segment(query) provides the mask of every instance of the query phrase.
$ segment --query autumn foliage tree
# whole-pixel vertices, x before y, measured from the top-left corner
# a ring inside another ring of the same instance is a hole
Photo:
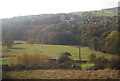
[[[120,32],[116,31],[112,31],[108,36],[106,39],[105,44],[105,51],[112,54],[120,54],[119,48],[120,49],[119,47],[120,43],[119,39],[120,37]]]
[[[39,66],[43,64],[46,64],[48,62],[48,58],[49,57],[45,56],[35,53],[28,54],[24,53],[19,53],[21,54],[17,54],[16,59],[16,64],[21,64],[29,66],[35,65]]]

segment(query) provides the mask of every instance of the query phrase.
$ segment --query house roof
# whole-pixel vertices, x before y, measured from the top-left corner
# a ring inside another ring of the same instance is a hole
[[[54,59],[58,60],[58,58],[56,57],[52,57],[49,59]]]

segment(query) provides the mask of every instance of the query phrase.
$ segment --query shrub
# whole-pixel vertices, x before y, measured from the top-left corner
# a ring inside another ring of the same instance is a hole
[[[27,69],[41,69],[39,68],[41,67],[36,64],[33,65],[28,67]]]
[[[62,54],[61,55],[58,59],[59,64],[60,63],[63,63],[67,61],[72,61],[72,59],[68,56],[71,56],[71,54],[67,52],[66,52]]]
[[[63,62],[65,63],[60,63],[57,65],[57,69],[71,69],[72,67],[72,63],[70,62]]]
[[[78,65],[72,65],[72,68],[75,69],[80,69],[81,71],[81,67]]]
[[[93,52],[89,57],[88,57],[91,62],[95,62],[95,61],[97,57]]]
[[[67,52],[66,52],[62,54],[61,55],[58,59],[58,68],[62,69],[71,68],[72,68],[73,60],[68,56],[71,56],[71,54]]]
[[[16,64],[29,64],[27,63],[28,61],[28,55],[24,53],[20,53],[16,55]]]
[[[22,70],[27,69],[26,66],[27,65],[19,64],[15,66],[14,65],[14,70]]]
[[[20,53],[16,55],[16,63],[11,64],[11,68],[17,70],[29,69],[33,69],[46,68],[48,63],[48,58],[49,57],[45,56],[35,53],[28,54],[24,53]]]
[[[9,71],[10,69],[8,65],[2,65],[2,70],[5,71]]]
[[[71,54],[67,52],[66,52],[62,54],[61,55],[58,59],[58,60],[55,61],[51,63],[51,60],[50,62],[49,57],[34,53],[30,54],[21,53],[16,55],[16,63],[11,64],[11,70],[17,70],[32,69],[70,69],[74,67],[72,67],[73,63],[73,60],[68,56],[71,56]],[[78,68],[80,67],[75,67]]]
[[[28,54],[22,53],[18,54],[17,53],[16,60],[16,64],[21,64],[30,66],[34,65],[38,65],[38,66],[42,64],[44,64],[48,62],[48,58],[49,57],[45,56],[35,53]]]
[[[110,61],[110,66],[113,70],[114,69],[120,70],[120,56],[116,57],[113,57]]]
[[[107,66],[109,62],[108,63],[108,59],[103,56],[100,56],[96,58],[95,63],[94,69],[96,70],[99,69],[103,69],[109,67]]]

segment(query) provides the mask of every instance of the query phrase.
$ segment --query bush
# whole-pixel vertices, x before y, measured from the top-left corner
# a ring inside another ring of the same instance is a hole
[[[27,69],[26,66],[27,65],[19,64],[13,67],[15,68],[13,69],[18,70],[22,70]]]
[[[100,56],[96,58],[95,63],[94,69],[96,70],[101,69],[107,68],[108,67],[108,63],[109,63],[107,58],[104,57],[104,56]]]
[[[81,71],[81,67],[78,65],[72,65],[72,68],[75,69],[80,69]]]
[[[57,69],[71,69],[72,67],[72,63],[70,62],[63,62],[65,63],[60,63],[57,65]]]
[[[16,59],[16,65],[22,64],[23,65],[30,66],[34,65],[41,66],[39,65],[44,64],[48,63],[48,58],[49,57],[45,56],[35,53],[30,54],[20,53],[21,54],[17,54]]]
[[[62,54],[61,55],[58,59],[58,68],[63,69],[72,68],[73,60],[68,56],[71,56],[71,54],[67,52],[66,52]]]
[[[2,70],[5,71],[9,71],[10,69],[8,65],[2,65]]]
[[[24,53],[20,53],[16,55],[16,60],[14,64],[14,62],[10,64],[10,66],[7,65],[2,67],[4,67],[4,70],[8,70],[6,69],[11,70],[18,70],[31,69],[41,69],[48,68],[48,57],[46,56],[35,53],[29,54]]]
[[[71,56],[71,54],[67,52],[66,52],[62,54],[61,55],[58,59],[59,64],[60,63],[63,63],[68,61],[72,61],[72,59],[68,56]]]
[[[34,70],[39,69],[41,68],[39,65],[35,64],[31,66],[27,66],[29,67],[26,69],[36,69]]]
[[[89,59],[91,62],[95,62],[95,61],[97,57],[93,52],[89,57]]]
[[[113,57],[110,61],[110,67],[113,69],[120,70],[120,56],[116,57]]]

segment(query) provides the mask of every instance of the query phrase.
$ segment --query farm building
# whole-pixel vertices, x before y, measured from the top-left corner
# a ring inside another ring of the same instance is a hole
[[[15,39],[14,44],[25,44],[27,42],[25,41],[16,40]]]

